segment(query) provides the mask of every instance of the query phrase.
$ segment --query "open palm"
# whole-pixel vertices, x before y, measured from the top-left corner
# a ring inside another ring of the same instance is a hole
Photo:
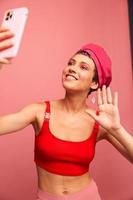
[[[109,131],[110,130],[115,130],[119,128],[120,126],[120,119],[118,107],[118,94],[116,91],[114,94],[114,98],[112,98],[112,96],[111,92],[110,87],[103,86],[101,91],[100,87],[97,92],[97,101],[98,105],[99,115],[97,115],[89,109],[86,110],[86,112],[90,115],[104,128]]]

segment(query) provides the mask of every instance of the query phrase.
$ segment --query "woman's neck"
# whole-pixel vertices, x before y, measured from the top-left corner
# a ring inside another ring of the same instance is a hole
[[[73,94],[74,95],[70,94],[67,94],[67,92],[64,99],[62,99],[62,105],[63,109],[67,111],[68,112],[77,114],[75,113],[77,113],[85,111],[86,107],[87,109],[86,99],[86,95],[84,98],[83,96],[78,94],[79,95]]]

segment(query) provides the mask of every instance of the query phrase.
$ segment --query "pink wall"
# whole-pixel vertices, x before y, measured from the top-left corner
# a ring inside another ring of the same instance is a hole
[[[121,0],[113,0],[109,1],[105,0],[97,1],[99,0],[60,0],[56,1],[52,0],[46,1],[40,0],[36,1],[26,0],[0,0],[0,20],[2,20],[3,13],[10,8],[25,6],[29,8],[30,13],[23,40],[18,57],[14,59],[12,65],[7,66],[0,72],[0,98],[1,102],[0,115],[6,114],[17,111],[24,106],[33,102],[59,98],[64,95],[64,91],[61,85],[61,72],[69,57],[84,44],[88,42],[94,42],[103,45],[110,55],[113,62],[113,76],[112,89],[119,91],[119,106],[122,122],[129,132],[133,132],[132,119],[132,103],[133,99],[132,94],[131,68],[130,49],[128,20],[127,1]],[[0,137],[0,200],[34,200],[37,186],[37,176],[35,166],[33,159],[34,141],[34,133],[32,127],[30,126],[23,130],[13,134]],[[97,145],[96,152],[96,156],[91,166],[91,171],[98,185],[103,200],[129,200],[133,199],[132,181],[133,180],[132,165],[124,158],[107,142],[102,141]]]

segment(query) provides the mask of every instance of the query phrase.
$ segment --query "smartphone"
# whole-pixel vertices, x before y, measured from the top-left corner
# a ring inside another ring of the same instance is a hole
[[[29,13],[28,8],[24,7],[20,8],[17,8],[8,10],[5,12],[2,24],[3,27],[7,27],[8,28],[14,33],[14,37],[13,37],[9,39],[13,44],[14,46],[8,49],[6,49],[0,52],[0,57],[11,58],[15,57],[17,55],[20,45],[24,31],[25,25],[27,20],[28,14]]]

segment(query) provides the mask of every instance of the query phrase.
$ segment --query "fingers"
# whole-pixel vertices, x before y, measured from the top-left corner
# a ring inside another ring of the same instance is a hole
[[[105,103],[106,105],[107,101],[107,96],[106,92],[106,88],[105,84],[102,88],[102,97],[103,103]]]
[[[112,96],[111,92],[110,87],[107,87],[107,101],[108,103],[112,103]]]
[[[13,44],[10,39],[11,38],[15,35],[9,30],[9,28],[1,26],[0,29],[0,51],[2,51],[6,49],[10,48],[14,45]],[[9,64],[11,63],[11,59],[7,58],[0,57],[0,70],[3,66],[3,64]]]
[[[9,40],[5,40],[7,41],[0,42],[0,50],[4,50],[5,49],[13,46],[13,43]]]
[[[118,92],[115,92],[114,95],[114,105],[117,106],[118,106]]]
[[[9,59],[5,58],[0,58],[0,64],[9,64],[11,63],[11,59],[7,58]],[[2,66],[3,65],[1,65],[1,66]]]
[[[98,88],[97,93],[97,102],[99,106],[100,104],[101,106],[102,102],[101,90],[102,89]]]
[[[0,32],[0,41],[5,40],[3,39],[8,39],[14,36],[14,35],[11,31],[7,30],[8,31],[4,31]]]
[[[14,36],[14,35],[9,28],[1,26],[0,27],[0,40],[2,40],[6,38],[8,38]]]
[[[109,94],[109,99],[111,99],[111,94],[108,88],[108,93],[106,88],[105,84],[102,88],[101,90],[99,87],[97,95],[98,99],[98,105],[107,104],[108,102],[108,96]]]
[[[0,26],[0,32],[7,31],[9,31],[9,28],[2,26]]]
[[[104,85],[101,90],[100,87],[97,92],[97,98],[98,106],[102,105],[103,104],[113,104],[117,106],[118,104],[118,94],[119,93],[115,92],[114,97],[114,102],[113,100],[111,91],[110,87],[105,88],[107,87]]]
[[[11,64],[11,62],[12,58],[0,58],[0,70],[3,68],[3,64]]]
[[[13,44],[10,40],[6,40],[1,42],[0,43],[0,51],[4,50],[13,46]]]
[[[0,51],[1,51],[8,48],[12,47],[13,45],[11,42],[10,37],[11,39],[14,35],[8,28],[4,27],[0,27]]]

